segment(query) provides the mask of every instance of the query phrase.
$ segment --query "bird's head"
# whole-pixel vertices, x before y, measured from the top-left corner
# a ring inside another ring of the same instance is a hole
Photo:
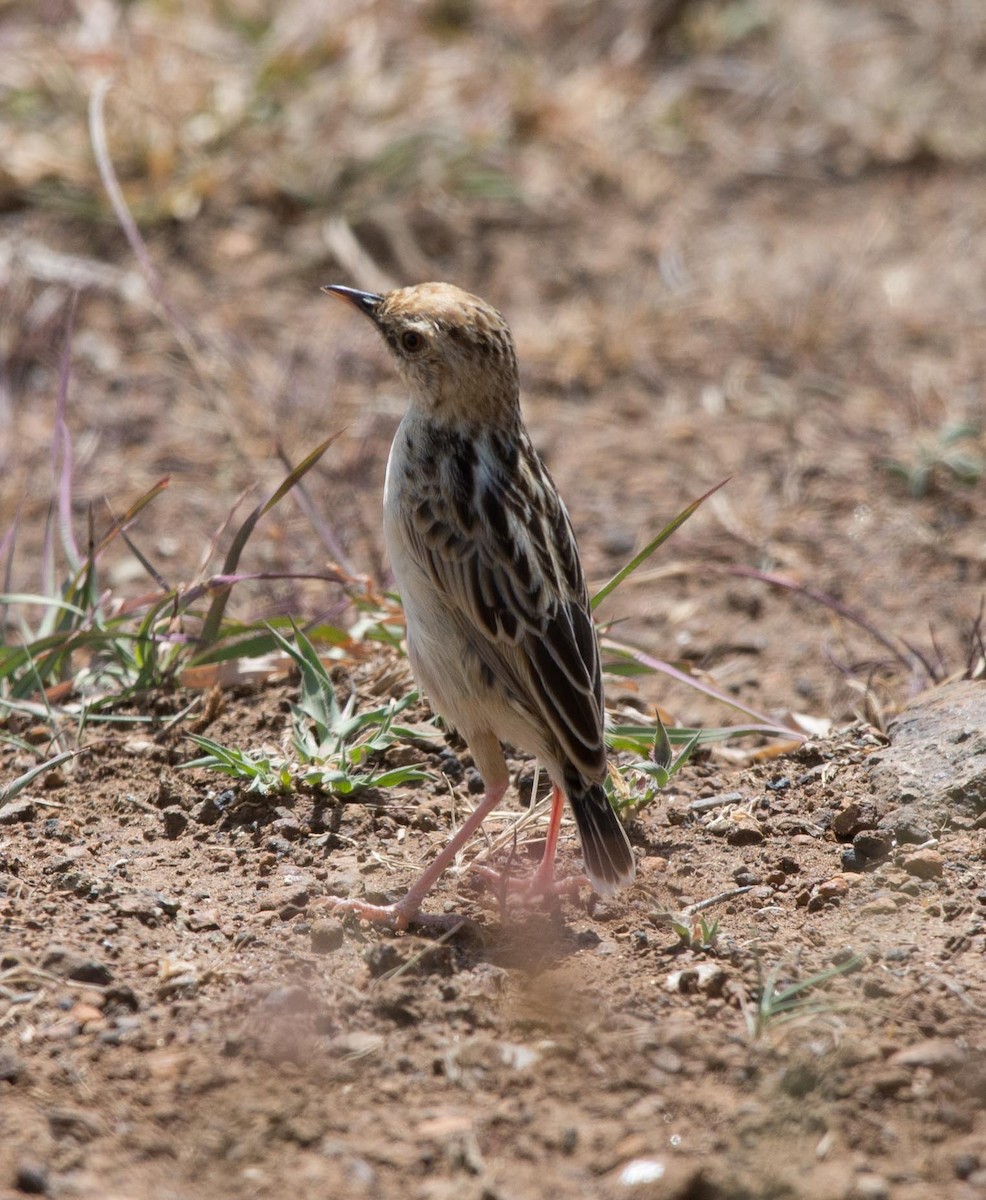
[[[482,300],[448,283],[431,282],[390,291],[381,295],[335,285],[322,289],[346,299],[372,320],[390,348],[402,378],[409,390],[412,407],[435,422],[452,424],[461,422],[508,427],[519,419],[519,386],[516,357],[510,331],[501,314]]]

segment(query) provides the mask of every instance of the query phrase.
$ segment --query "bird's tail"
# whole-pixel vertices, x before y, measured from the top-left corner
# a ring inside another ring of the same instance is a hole
[[[635,862],[627,836],[600,783],[589,783],[580,778],[567,780],[566,793],[573,810],[579,831],[587,876],[599,895],[608,896],[627,886],[633,881],[636,871]]]

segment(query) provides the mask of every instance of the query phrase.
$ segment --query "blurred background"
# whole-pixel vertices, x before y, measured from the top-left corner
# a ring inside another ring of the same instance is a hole
[[[96,533],[165,475],[171,484],[133,526],[132,539],[170,584],[192,579],[241,492],[262,499],[294,463],[329,433],[343,432],[306,484],[324,524],[321,534],[292,497],[264,519],[243,570],[320,572],[332,561],[386,583],[379,518],[385,454],[404,405],[400,386],[371,328],[318,291],[332,281],[374,289],[446,278],[496,303],[517,336],[528,425],[571,509],[590,578],[602,583],[686,504],[729,475],[730,481],[601,612],[621,638],[700,673],[760,710],[879,720],[922,686],[965,667],[986,576],[984,361],[986,357],[986,10],[980,0],[424,0],[130,0],[0,0],[0,534],[17,526],[6,586],[34,591],[52,496],[63,473],[54,419],[69,310],[78,292],[65,411],[74,454],[73,506],[81,543],[91,509]],[[251,616],[288,612],[311,619],[339,604],[330,585],[284,581],[238,588],[234,605]],[[104,86],[105,156],[147,249],[142,266],[103,186],[88,119],[94,93]],[[708,719],[699,696],[652,678],[637,697],[661,701],[679,721]],[[149,580],[122,544],[107,561],[113,588],[139,595]],[[810,591],[850,608],[863,622],[848,621]]]

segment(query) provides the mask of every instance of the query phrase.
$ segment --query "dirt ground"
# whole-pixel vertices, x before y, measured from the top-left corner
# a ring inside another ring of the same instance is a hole
[[[17,522],[5,591],[40,590],[51,501],[63,479],[55,408],[69,308],[78,292],[65,408],[73,459],[71,515],[80,545],[166,475],[170,485],[134,522],[129,537],[170,586],[219,571],[231,508],[258,502],[323,437],[340,435],[305,483],[310,510],[292,494],[258,524],[241,570],[324,575],[334,565],[386,587],[378,514],[385,456],[404,401],[373,332],[317,289],[450,279],[498,304],[517,336],[528,424],[571,510],[589,577],[601,583],[687,503],[728,476],[730,482],[599,611],[612,636],[679,667],[775,722],[799,713],[821,737],[780,747],[737,742],[698,756],[629,825],[640,877],[622,896],[526,908],[470,883],[470,850],[429,904],[474,919],[452,936],[390,934],[331,916],[330,895],[398,894],[475,799],[469,753],[436,737],[394,747],[389,762],[422,764],[430,782],[348,796],[259,797],[183,764],[195,755],[190,730],[245,748],[283,743],[298,682],[285,676],[210,692],[172,685],[77,731],[79,695],[59,693],[52,715],[1,702],[0,786],[66,743],[86,751],[0,808],[0,1194],[138,1200],[297,1196],[502,1200],[599,1195],[666,1200],[971,1200],[986,1196],[986,786],[942,783],[947,746],[979,745],[983,725],[947,719],[915,765],[917,799],[878,766],[954,687],[983,713],[981,606],[986,578],[986,122],[986,14],[977,0],[803,0],[586,4],[437,0],[421,3],[12,1],[0,5],[0,538]],[[345,592],[326,580],[290,578],[238,584],[230,608],[244,620],[354,621]],[[606,682],[613,711],[660,709],[674,725],[720,725],[748,718],[661,673]],[[150,274],[135,255],[101,185],[86,119],[91,96],[104,78],[108,153],[146,245]],[[381,646],[340,667],[366,705],[410,686],[398,651]],[[154,585],[120,538],[103,563],[108,594],[133,599]],[[539,848],[530,824],[497,859],[521,872]],[[577,870],[574,828],[565,826],[563,856]],[[514,800],[488,834],[517,819]]]

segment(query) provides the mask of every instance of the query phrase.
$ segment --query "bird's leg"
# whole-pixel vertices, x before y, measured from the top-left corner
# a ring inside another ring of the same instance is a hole
[[[584,875],[573,876],[558,880],[554,877],[554,867],[565,801],[564,793],[555,785],[552,792],[552,803],[542,860],[532,876],[526,879],[503,879],[500,873],[489,868],[474,868],[484,880],[492,884],[503,886],[527,899],[566,894],[575,895],[581,886],[590,884]]]
[[[533,897],[543,895],[576,894],[580,886],[589,882],[583,875],[556,880],[554,873],[554,867],[562,817],[564,811],[565,797],[560,788],[554,785],[552,793],[552,803],[544,851],[539,865],[525,888],[526,893]]]
[[[487,817],[500,802],[506,790],[506,782],[499,786],[487,789],[482,801],[456,832],[448,844],[427,867],[400,900],[388,905],[376,905],[356,899],[335,901],[331,906],[335,912],[351,912],[375,923],[386,924],[397,930],[405,930],[412,921],[419,919],[426,924],[446,925],[461,922],[462,918],[449,919],[445,916],[419,916],[421,903],[443,873],[452,863],[462,847],[472,838]]]

